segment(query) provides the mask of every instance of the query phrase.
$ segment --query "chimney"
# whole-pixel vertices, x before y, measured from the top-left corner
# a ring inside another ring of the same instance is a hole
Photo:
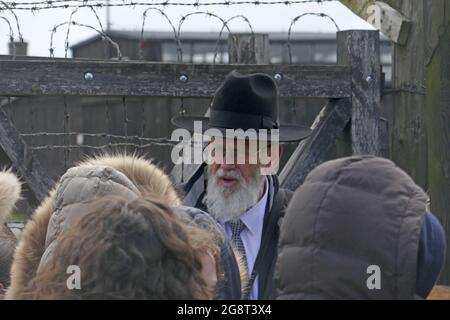
[[[9,55],[13,55],[14,53],[14,44],[15,46],[16,56],[26,56],[27,54],[27,50],[28,44],[29,43],[20,41],[17,41],[13,42],[9,42]]]

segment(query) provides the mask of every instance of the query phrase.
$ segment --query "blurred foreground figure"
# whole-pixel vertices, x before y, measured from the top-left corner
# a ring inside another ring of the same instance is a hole
[[[6,221],[20,197],[21,191],[21,184],[16,176],[12,172],[4,171],[0,173],[0,293],[9,286],[10,278],[10,271],[14,252],[17,242],[16,237],[8,227]]]
[[[313,170],[292,198],[281,227],[276,277],[278,290],[278,299],[405,299],[426,298],[435,284],[445,260],[445,234],[439,222],[427,209],[427,196],[408,175],[388,160],[367,156],[359,156],[328,162]]]
[[[142,199],[138,198],[130,201],[120,197],[107,196],[85,204],[85,212],[77,223],[61,232],[51,252],[42,262],[36,275],[24,289],[18,298],[27,299],[211,299],[213,296],[214,282],[212,287],[207,285],[207,279],[213,278],[215,269],[211,278],[203,278],[202,269],[203,254],[197,249],[194,242],[212,243],[210,234],[196,227],[189,227],[181,222],[172,210],[161,202]],[[73,284],[67,271],[70,266],[79,268],[79,281],[78,288],[74,277]],[[208,262],[214,262],[213,257]]]
[[[450,287],[444,286],[435,286],[430,294],[427,299],[430,300],[450,300]]]
[[[123,208],[132,208],[131,203],[137,199],[149,199],[159,204],[153,205],[165,211],[175,210],[178,223],[192,229],[203,229],[210,237],[209,241],[205,241],[204,236],[190,238],[183,250],[190,255],[190,245],[201,255],[203,279],[207,278],[208,286],[213,290],[217,281],[227,277],[229,264],[235,262],[231,247],[218,239],[224,238],[223,232],[199,218],[200,212],[181,214],[184,210],[168,176],[150,162],[142,158],[124,155],[107,155],[88,160],[71,169],[63,176],[49,196],[35,212],[23,231],[22,238],[15,253],[11,274],[11,285],[7,292],[6,299],[33,298],[53,298],[51,294],[44,296],[34,294],[39,285],[36,279],[41,279],[49,264],[62,265],[78,257],[66,257],[64,261],[57,261],[58,257],[53,253],[66,245],[59,242],[66,237],[70,237],[65,234],[74,228],[85,233],[89,230],[96,233],[95,226],[83,219],[84,215],[92,211],[91,201],[107,196],[118,196],[128,200],[130,204],[123,204]],[[92,235],[92,246],[97,240],[99,245],[109,237],[108,232],[108,223],[96,218],[99,235]],[[189,297],[181,290],[177,296],[161,291],[161,299]],[[76,247],[85,241],[83,237],[79,237],[79,243],[73,244],[75,250],[84,250],[85,255],[90,252],[95,255],[89,247]],[[173,238],[161,239],[154,235],[158,241],[179,242],[186,237],[181,233]],[[161,251],[165,248],[171,252],[170,246],[183,247],[182,243],[161,243]],[[170,274],[169,260],[160,262],[167,267],[166,271]],[[209,296],[197,293],[192,298],[209,298]],[[226,296],[225,288],[217,294],[219,297]],[[104,274],[97,274],[99,281],[106,279]],[[84,221],[85,229],[80,230],[79,221]],[[33,279],[34,289],[30,291],[29,284]],[[221,258],[228,263],[222,269]],[[198,258],[191,258],[189,264],[196,262]],[[123,298],[138,298],[138,296],[130,296],[124,295]],[[228,287],[221,282],[217,286]],[[153,294],[146,297],[159,298]],[[220,269],[226,274],[221,277]],[[134,261],[129,261],[131,269]],[[97,208],[98,214],[102,214],[101,210]],[[176,229],[167,227],[176,233]],[[167,259],[161,252],[161,258]],[[104,298],[115,298],[109,295]],[[138,264],[136,270],[141,270]],[[94,273],[89,275],[94,279]],[[111,207],[109,212],[115,211]],[[91,213],[91,220],[95,213]],[[179,272],[184,272],[182,267]],[[67,272],[62,275],[67,277]]]

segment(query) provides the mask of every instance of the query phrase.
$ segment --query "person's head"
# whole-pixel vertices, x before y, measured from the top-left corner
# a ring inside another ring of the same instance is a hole
[[[120,197],[109,196],[95,200],[88,205],[88,212],[77,222],[60,235],[51,257],[41,268],[25,289],[20,298],[25,299],[211,299],[214,293],[215,277],[214,273],[216,249],[210,234],[198,228],[184,224],[171,209],[160,201],[139,199],[128,201]],[[69,289],[67,283],[70,276],[67,272],[70,266],[78,266],[80,271],[80,288]]]
[[[218,219],[232,220],[238,218],[243,213],[256,204],[263,194],[265,190],[265,178],[264,169],[278,164],[282,148],[278,145],[271,145],[266,142],[233,139],[225,140],[225,142],[221,139],[213,139],[209,146],[210,150],[209,154],[210,156],[207,174],[208,178],[205,202],[209,212]]]
[[[308,127],[293,125],[283,125],[279,123],[279,90],[277,82],[272,76],[262,73],[242,74],[234,70],[226,76],[214,95],[208,117],[189,116],[185,115],[174,117],[171,122],[177,126],[210,137],[220,137],[219,142],[214,139],[212,150],[216,149],[214,143],[220,143],[217,149],[225,151],[218,155],[214,155],[216,161],[209,162],[208,172],[209,176],[208,187],[205,203],[209,212],[217,218],[234,219],[251,207],[256,204],[264,191],[264,175],[275,175],[281,150],[279,147],[280,143],[299,141],[308,137],[312,130]],[[242,141],[248,138],[247,145],[250,140],[257,146],[258,151],[251,148],[239,148],[237,141]],[[228,161],[222,161],[226,154],[237,149],[234,156]],[[235,161],[246,156],[256,160],[252,163]],[[270,148],[267,153],[263,145],[262,149],[260,143],[269,141]],[[231,143],[225,143],[222,138],[231,139]],[[266,159],[260,159],[263,153]]]
[[[169,176],[160,168],[150,160],[134,154],[120,153],[102,153],[87,159],[78,164],[78,167],[83,166],[109,166],[122,173],[129,179],[132,181],[143,197],[157,197],[169,203],[173,206],[180,205],[181,201]]]
[[[311,172],[292,197],[280,228],[279,247],[276,274],[279,299],[369,299],[402,300],[420,297],[426,298],[437,279],[445,258],[445,234],[438,220],[427,211],[427,197],[424,191],[403,171],[390,160],[369,156],[354,156],[324,163]]]

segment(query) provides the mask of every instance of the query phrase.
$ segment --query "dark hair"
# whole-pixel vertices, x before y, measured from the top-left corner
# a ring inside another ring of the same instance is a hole
[[[91,209],[76,223],[60,235],[50,258],[40,269],[37,274],[31,281],[20,298],[25,299],[211,299],[213,295],[213,288],[209,288],[201,276],[201,255],[206,253],[196,249],[195,242],[214,243],[210,234],[196,227],[189,226],[180,221],[170,208],[158,200],[140,199],[128,201],[119,197],[108,196],[94,201]],[[69,276],[66,272],[69,265],[78,265],[81,271],[81,289],[69,290],[66,283]]]

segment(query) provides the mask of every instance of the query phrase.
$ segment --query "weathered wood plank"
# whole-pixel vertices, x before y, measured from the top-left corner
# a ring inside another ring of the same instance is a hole
[[[331,100],[320,112],[312,126],[313,131],[310,137],[299,144],[280,174],[280,181],[281,187],[294,191],[303,183],[309,172],[319,165],[324,162],[329,151],[335,144],[337,139],[350,120],[352,112],[351,103],[349,99],[342,99],[338,100]]]
[[[410,32],[411,22],[400,12],[391,7],[390,5],[382,1],[364,0],[341,0],[342,3],[348,7],[355,13],[369,23],[374,27],[379,30],[391,40],[395,43],[402,45],[406,44]]]
[[[122,96],[126,95],[141,96],[205,97],[211,97],[226,75],[231,71],[235,69],[243,73],[262,72],[272,75],[281,74],[283,79],[279,82],[280,96],[295,97],[341,98],[350,96],[350,69],[346,66],[259,65],[212,65],[172,64],[141,62],[117,62],[113,61],[97,62],[69,61],[8,61],[2,60],[0,64],[0,91],[2,95],[16,96],[39,95],[77,95]],[[85,76],[89,72],[92,76],[92,80],[86,80]],[[188,76],[185,82],[180,79],[182,75]]]
[[[383,98],[385,107],[388,112],[391,158],[399,166],[409,174],[424,190],[428,190],[428,144],[426,98],[426,86],[425,79],[426,67],[429,61],[429,52],[433,52],[432,46],[438,43],[438,32],[427,32],[426,21],[436,20],[436,15],[423,14],[424,0],[388,0],[390,5],[409,17],[413,21],[409,40],[405,46],[394,45],[392,82],[393,90],[391,94]],[[436,5],[439,1],[430,2]]]
[[[33,194],[39,204],[47,195],[48,191],[52,188],[53,182],[45,175],[39,162],[20,135],[13,123],[12,123],[3,109],[4,108],[0,108],[0,146],[3,150],[11,162],[13,166],[20,174]]]
[[[381,95],[380,91],[381,81],[380,46],[380,39],[378,31],[361,30],[350,30],[337,33],[337,57],[339,63],[351,66],[352,80],[352,95],[351,99],[352,107],[352,122],[351,133],[353,154],[358,155],[366,154],[377,155],[381,155],[381,141],[380,132],[381,110]]]
[[[426,64],[426,121],[428,133],[428,165],[429,187],[431,202],[431,210],[439,219],[447,232],[447,257],[450,257],[450,207],[450,58],[450,7],[447,0],[438,1],[434,0],[425,2],[423,9],[430,16],[425,18],[426,37],[429,39],[433,37],[428,33],[437,32],[434,36],[438,36],[437,41],[427,40],[436,46],[430,48],[432,53],[430,57],[430,63]],[[450,259],[448,259],[442,271],[440,282],[446,285],[450,284]]]
[[[243,34],[229,35],[228,40],[228,48],[230,63],[235,64],[260,64],[258,65],[270,64],[269,43],[269,34],[250,34],[241,33]]]

